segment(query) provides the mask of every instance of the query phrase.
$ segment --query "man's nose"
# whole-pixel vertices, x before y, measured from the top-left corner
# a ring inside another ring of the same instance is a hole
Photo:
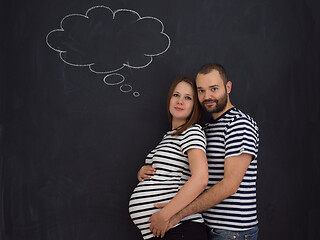
[[[211,97],[211,95],[209,91],[205,91],[204,96],[204,100],[210,99]]]

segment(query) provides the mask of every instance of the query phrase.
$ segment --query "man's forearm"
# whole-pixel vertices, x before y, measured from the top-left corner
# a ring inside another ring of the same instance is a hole
[[[186,207],[179,212],[178,215],[180,219],[193,214],[202,212],[216,205],[234,193],[234,190],[226,183],[222,180],[220,182],[208,189],[204,192]]]

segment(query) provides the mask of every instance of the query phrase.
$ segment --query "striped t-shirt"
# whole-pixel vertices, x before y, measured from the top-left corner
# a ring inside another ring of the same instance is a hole
[[[209,181],[208,188],[222,180],[224,176],[224,162],[226,158],[239,155],[243,153],[251,154],[253,158],[236,193],[227,198],[220,203],[204,212],[203,215],[206,225],[211,228],[228,230],[233,231],[243,231],[252,228],[258,224],[256,208],[256,188],[257,166],[257,158],[259,139],[257,123],[249,116],[245,114],[236,108],[232,108],[215,120],[211,120],[205,127],[205,131],[207,139],[207,155],[209,171]]]
[[[187,152],[190,149],[198,148],[205,152],[206,146],[206,142],[205,135],[200,125],[196,124],[190,127],[180,134],[176,136],[170,136],[174,132],[172,131],[167,132],[156,148],[149,153],[145,161],[146,164],[149,164],[156,169],[156,173],[149,179],[145,179],[144,182],[139,182],[137,186],[134,190],[129,203],[129,213],[134,223],[140,230],[144,239],[148,239],[153,237],[153,233],[149,230],[150,224],[148,221],[152,214],[159,210],[154,207],[154,203],[161,203],[170,201],[178,192],[181,188],[191,176]],[[182,221],[189,220],[199,222],[203,222],[202,214],[194,214],[183,219]]]

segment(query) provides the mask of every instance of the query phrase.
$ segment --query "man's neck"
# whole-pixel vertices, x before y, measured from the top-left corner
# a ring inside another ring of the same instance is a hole
[[[215,120],[221,116],[222,115],[229,110],[234,107],[230,102],[226,105],[226,106],[223,111],[216,113],[212,113],[213,120]]]

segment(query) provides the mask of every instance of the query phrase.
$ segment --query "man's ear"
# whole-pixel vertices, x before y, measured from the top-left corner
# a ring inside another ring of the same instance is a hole
[[[226,85],[226,89],[228,94],[230,94],[232,87],[232,82],[230,81],[228,81]]]

